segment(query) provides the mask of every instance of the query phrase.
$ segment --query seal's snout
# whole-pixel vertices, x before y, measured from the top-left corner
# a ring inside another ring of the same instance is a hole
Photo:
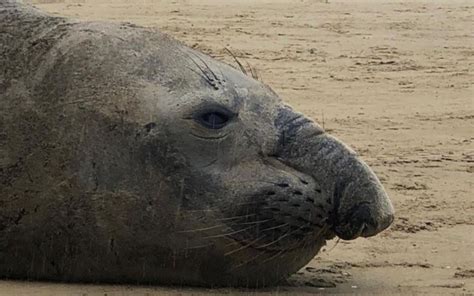
[[[321,184],[324,197],[332,201],[332,208],[329,221],[330,227],[342,239],[354,239],[360,236],[367,237],[372,236],[386,229],[392,222],[394,218],[394,209],[382,185],[374,173],[358,156],[353,150],[335,138],[325,133],[323,129],[315,123],[284,106],[279,113],[278,119],[274,122],[281,134],[278,148],[278,152],[285,163],[312,177],[317,183]]]

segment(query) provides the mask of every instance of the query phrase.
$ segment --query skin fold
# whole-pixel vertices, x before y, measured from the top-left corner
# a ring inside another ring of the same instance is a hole
[[[370,168],[347,146],[328,134],[317,124],[285,104],[268,86],[153,29],[127,24],[80,22],[49,16],[15,1],[0,0],[0,254],[0,278],[98,282],[121,282],[221,286],[264,286],[274,284],[295,272],[311,260],[328,239],[338,236],[343,239],[372,236],[387,228],[393,220],[394,210],[380,182]]]

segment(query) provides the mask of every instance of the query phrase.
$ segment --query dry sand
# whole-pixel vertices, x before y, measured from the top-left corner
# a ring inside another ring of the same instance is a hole
[[[334,1],[258,0],[150,0],[122,1],[88,0],[66,1],[36,0],[37,6],[51,13],[87,20],[127,21],[146,26],[156,26],[186,43],[222,60],[233,62],[224,49],[228,48],[255,68],[263,81],[273,87],[285,100],[323,125],[328,130],[356,149],[374,169],[385,185],[397,209],[397,217],[391,229],[374,238],[328,243],[327,248],[285,286],[259,291],[244,290],[80,285],[10,282],[0,282],[0,295],[202,295],[206,294],[251,295],[289,295],[350,293],[384,295],[388,294],[419,295],[447,294],[474,295],[474,95],[472,86],[474,57],[474,1]]]

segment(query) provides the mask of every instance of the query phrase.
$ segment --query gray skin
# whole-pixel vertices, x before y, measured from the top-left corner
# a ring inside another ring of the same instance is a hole
[[[126,282],[217,286],[263,286],[273,284],[295,272],[311,260],[325,243],[336,235],[343,239],[372,236],[388,227],[393,220],[394,210],[381,184],[370,168],[348,147],[327,133],[316,123],[291,109],[268,87],[229,66],[191,49],[156,30],[127,24],[87,23],[52,17],[13,1],[0,0],[0,278],[98,282]]]

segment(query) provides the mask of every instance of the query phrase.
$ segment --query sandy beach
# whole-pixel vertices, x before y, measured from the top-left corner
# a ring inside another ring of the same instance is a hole
[[[286,102],[317,121],[327,130],[355,149],[377,173],[396,207],[396,219],[391,228],[375,237],[350,241],[331,241],[307,266],[281,286],[259,290],[185,288],[175,287],[58,284],[37,282],[0,281],[0,295],[77,295],[84,296],[101,295],[304,295],[347,294],[370,295],[474,295],[474,95],[473,88],[474,42],[473,33],[474,1],[388,1],[361,1],[257,0],[31,0],[37,7],[52,14],[88,21],[130,22],[138,25],[156,27],[190,46],[235,66],[235,62],[226,49],[230,49],[247,67],[255,70],[260,80],[272,87]]]

